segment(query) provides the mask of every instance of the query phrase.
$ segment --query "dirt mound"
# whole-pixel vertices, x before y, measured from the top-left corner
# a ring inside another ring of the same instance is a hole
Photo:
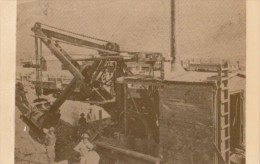
[[[38,163],[48,163],[47,160],[46,152],[44,146],[32,139],[29,134],[29,130],[30,130],[29,126],[24,123],[20,117],[21,114],[18,108],[16,108],[15,111],[15,160],[16,164],[20,164],[33,163],[37,164]]]

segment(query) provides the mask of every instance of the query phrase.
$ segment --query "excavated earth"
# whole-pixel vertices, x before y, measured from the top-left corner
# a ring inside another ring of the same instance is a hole
[[[79,135],[77,125],[77,121],[81,113],[87,114],[88,110],[92,108],[98,119],[99,110],[102,110],[102,118],[109,118],[109,114],[100,107],[84,103],[68,100],[60,107],[61,113],[61,118],[58,123],[55,127],[56,131],[55,131],[57,139],[56,144],[56,161],[62,162],[66,160],[70,163],[74,163],[78,161],[79,157],[79,154],[73,150],[73,149],[79,141]],[[38,163],[43,164],[48,163],[46,153],[45,147],[43,143],[45,134],[41,132],[28,120],[22,116],[21,110],[16,106],[15,113],[15,162],[19,164],[35,163],[36,164]],[[24,87],[26,92],[26,96],[30,104],[36,97],[33,90],[29,84],[30,83],[25,83]],[[44,98],[53,99],[48,97]]]

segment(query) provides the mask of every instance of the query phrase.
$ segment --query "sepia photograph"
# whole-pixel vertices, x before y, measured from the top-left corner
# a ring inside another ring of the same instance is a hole
[[[180,164],[246,164],[246,145],[246,87],[246,0],[73,0],[17,0],[16,35],[15,100],[14,160],[16,164]]]

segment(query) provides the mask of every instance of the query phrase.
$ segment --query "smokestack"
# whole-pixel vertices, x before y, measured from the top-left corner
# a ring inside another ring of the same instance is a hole
[[[171,65],[171,72],[172,70],[175,74],[176,73],[180,71],[182,72],[184,71],[180,63],[180,59],[178,54],[176,50],[177,50],[176,41],[176,28],[177,6],[177,1],[179,0],[170,0],[171,2],[171,35],[170,33],[171,37],[171,56],[172,60]]]
[[[170,38],[171,36],[170,42],[171,46],[171,50],[172,66],[176,61],[176,52],[174,51],[176,51],[175,47],[176,49],[175,42],[175,19],[176,13],[175,15],[176,8],[175,10],[176,3],[175,5],[176,0],[170,0],[171,6],[170,13],[171,11],[171,27],[170,36],[171,34]]]
[[[176,7],[178,0],[171,0],[169,1],[170,5],[170,23],[170,54],[171,62],[167,62],[164,67],[165,77],[165,79],[172,79],[177,76],[181,74],[185,73],[185,71],[181,65],[179,56],[177,55],[176,48],[176,18],[177,14],[176,13],[177,9]]]

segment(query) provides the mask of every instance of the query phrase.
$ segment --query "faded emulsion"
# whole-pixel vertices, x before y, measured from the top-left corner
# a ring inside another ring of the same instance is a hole
[[[245,140],[245,102],[246,98],[245,49],[245,2],[234,0],[227,1],[183,0],[69,0],[17,0],[17,54],[15,104],[15,163],[20,164],[24,163],[91,164],[235,164],[245,164],[246,145]]]

